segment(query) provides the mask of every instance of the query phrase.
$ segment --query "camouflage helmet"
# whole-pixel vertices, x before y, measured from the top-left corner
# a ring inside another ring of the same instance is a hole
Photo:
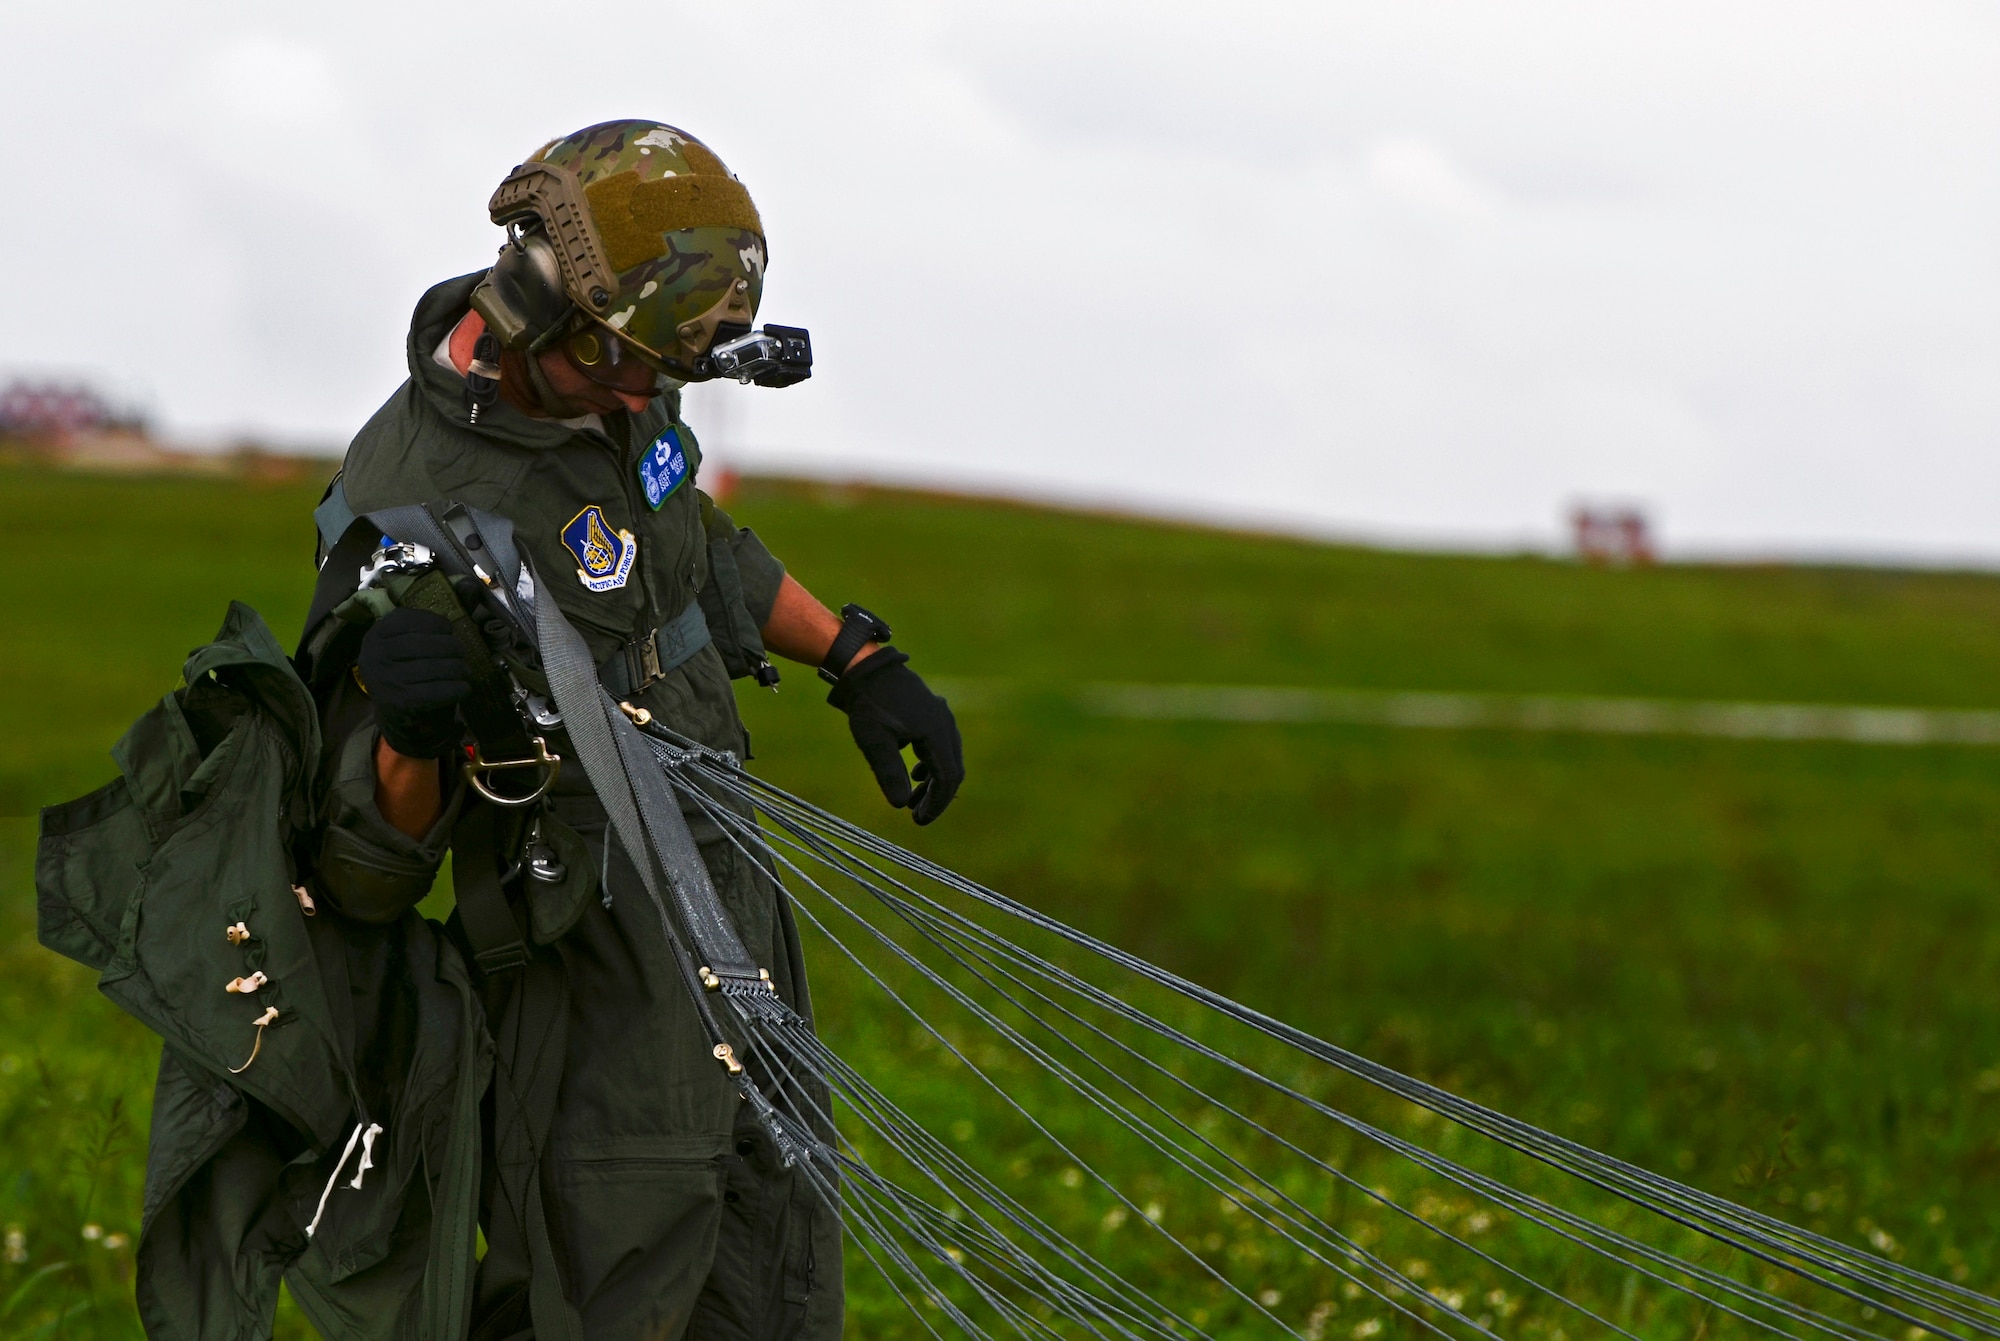
[[[720,327],[748,329],[759,306],[767,253],[761,223],[749,193],[710,149],[678,128],[648,120],[623,120],[597,124],[550,142],[510,173],[488,202],[492,221],[510,227],[510,240],[471,300],[505,347],[536,350],[568,337],[589,363],[599,342],[590,333],[604,327],[659,370],[686,382],[704,378],[700,363]]]

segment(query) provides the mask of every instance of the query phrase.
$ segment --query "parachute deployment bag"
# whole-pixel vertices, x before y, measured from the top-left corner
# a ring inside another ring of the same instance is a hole
[[[293,852],[314,821],[313,780],[321,746],[316,704],[256,611],[233,602],[217,638],[189,656],[182,684],[136,721],[112,751],[121,775],[85,797],[44,810],[36,861],[40,942],[100,972],[100,991],[165,1039],[153,1117],[136,1283],[140,1314],[150,1336],[221,1338],[268,1330],[282,1273],[325,1336],[462,1336],[469,1308],[478,1170],[477,1106],[490,1054],[468,976],[453,949],[411,913],[401,942],[418,1023],[393,1112],[367,1113],[352,1075],[352,1025],[329,997],[349,994],[337,928],[319,910]],[[378,1171],[364,1193],[360,1156]]]
[[[184,667],[184,682],[136,722],[112,750],[121,776],[88,796],[44,811],[36,866],[41,943],[101,971],[100,989],[191,1061],[238,1077],[234,1083],[319,1143],[333,1142],[350,1103],[308,934],[290,840],[311,823],[310,788],[320,740],[315,705],[265,624],[251,608],[234,602],[216,640],[194,652]]]

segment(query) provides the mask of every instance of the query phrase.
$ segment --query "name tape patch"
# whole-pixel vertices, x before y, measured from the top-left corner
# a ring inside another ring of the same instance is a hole
[[[600,506],[592,505],[579,512],[562,530],[562,542],[579,562],[577,577],[589,591],[602,592],[623,587],[627,582],[636,557],[637,539],[630,531],[611,527]]]
[[[688,473],[687,458],[676,429],[670,425],[658,435],[647,451],[641,454],[638,464],[638,473],[648,504],[655,510],[684,482]]]

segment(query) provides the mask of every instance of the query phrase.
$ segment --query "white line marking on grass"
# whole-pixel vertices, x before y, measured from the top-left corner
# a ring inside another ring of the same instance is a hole
[[[1081,708],[1096,715],[1131,719],[1292,723],[1341,723],[1436,729],[1479,729],[1636,735],[1677,735],[1754,739],[1842,741],[1871,744],[2000,745],[2000,712],[1813,704],[1678,701],[1654,699],[1367,691],[1269,687],[1097,683],[1080,687],[1072,695]]]
[[[1132,720],[1292,724],[1331,723],[1423,729],[1469,729],[1843,742],[1886,745],[2000,745],[2000,711],[1927,709],[1854,705],[1733,702],[1568,696],[1381,691],[1218,685],[1095,683],[1060,689],[990,679],[946,678],[935,683],[961,709],[986,710],[1031,693],[1051,693],[1091,715]]]

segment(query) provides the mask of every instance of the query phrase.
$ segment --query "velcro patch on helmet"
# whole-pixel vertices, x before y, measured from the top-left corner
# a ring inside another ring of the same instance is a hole
[[[633,169],[591,182],[585,191],[592,218],[611,267],[619,273],[666,254],[664,233],[685,228],[712,226],[741,228],[762,235],[761,222],[748,192],[740,182],[725,176],[678,176],[646,181]]]

